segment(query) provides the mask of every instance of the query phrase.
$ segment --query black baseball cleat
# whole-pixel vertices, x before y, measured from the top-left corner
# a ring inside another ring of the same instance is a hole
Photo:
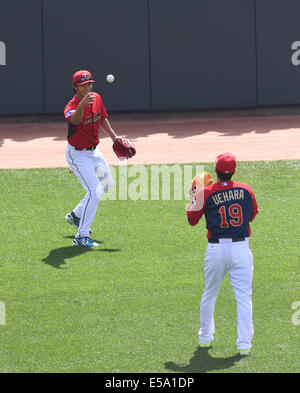
[[[69,224],[74,225],[78,228],[79,227],[80,219],[80,218],[76,216],[73,212],[68,213],[65,217],[65,219]]]
[[[80,218],[76,216],[73,212],[68,213],[65,217],[65,220],[70,224],[76,226],[78,229],[80,222]],[[92,233],[90,229],[90,234]]]
[[[95,242],[95,241],[88,237],[83,237],[77,238],[75,237],[73,241],[73,246],[93,247],[98,247],[99,245],[99,243]]]

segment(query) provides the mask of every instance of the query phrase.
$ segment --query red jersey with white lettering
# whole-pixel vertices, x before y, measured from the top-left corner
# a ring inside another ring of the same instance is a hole
[[[207,235],[208,239],[249,237],[251,233],[250,225],[249,224],[254,218],[259,211],[257,205],[255,197],[251,188],[248,184],[229,181],[227,182],[221,181],[199,190],[197,194],[194,202],[189,205],[187,211],[187,217],[190,225],[196,226],[204,213],[206,220],[206,227],[208,231]]]
[[[96,146],[99,142],[99,134],[100,120],[107,118],[107,113],[103,103],[102,99],[99,94],[93,92],[93,96],[96,98],[93,104],[89,105],[84,108],[83,117],[81,123],[77,125],[73,125],[71,122],[71,118],[78,106],[81,100],[75,95],[71,101],[67,105],[64,110],[64,116],[67,121],[68,125],[68,142],[73,146],[80,149],[84,149]]]

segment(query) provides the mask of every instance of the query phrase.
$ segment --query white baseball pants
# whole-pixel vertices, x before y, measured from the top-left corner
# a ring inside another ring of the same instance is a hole
[[[67,144],[66,153],[66,159],[70,167],[79,180],[86,192],[85,196],[73,210],[75,215],[80,218],[80,223],[76,237],[88,237],[90,228],[96,214],[99,202],[104,193],[108,192],[109,188],[113,185],[112,177],[108,166],[104,158],[97,147],[95,150],[75,150],[75,148],[69,144]]]
[[[200,329],[198,333],[200,342],[204,344],[211,342],[214,337],[215,328],[214,321],[214,314],[215,304],[220,286],[227,272],[228,273],[230,282],[234,292],[237,306],[237,343],[238,350],[250,349],[254,332],[252,316],[252,303],[251,299],[252,293],[253,263],[253,259],[248,240],[233,243],[231,239],[220,239],[220,243],[208,243],[207,248],[206,256],[204,260],[204,276],[205,286],[201,301],[200,310]]]

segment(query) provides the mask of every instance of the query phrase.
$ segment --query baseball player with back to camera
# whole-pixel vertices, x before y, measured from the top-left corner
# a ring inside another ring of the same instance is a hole
[[[251,232],[249,224],[259,212],[254,194],[250,186],[245,183],[239,183],[231,180],[236,168],[236,157],[228,152],[218,156],[216,160],[215,171],[217,175],[217,183],[212,184],[211,174],[206,173],[206,178],[200,179],[200,188],[195,187],[196,180],[194,177],[190,190],[192,200],[187,209],[188,223],[194,227],[205,214],[208,241],[204,265],[204,276],[205,286],[201,300],[200,311],[200,327],[198,334],[200,347],[210,347],[214,337],[215,328],[214,321],[214,314],[215,304],[220,286],[227,272],[234,292],[237,306],[237,349],[242,356],[250,354],[251,342],[254,334],[252,314],[252,299],[253,258],[249,245],[249,239]]]
[[[66,159],[70,167],[79,180],[86,192],[85,196],[73,210],[65,216],[66,221],[71,224],[76,226],[78,229],[73,241],[73,246],[84,246],[88,247],[99,246],[99,244],[90,238],[90,228],[95,216],[101,197],[106,193],[113,184],[111,173],[105,159],[98,148],[99,140],[99,128],[103,129],[113,142],[113,149],[119,159],[127,159],[132,157],[136,152],[134,145],[127,139],[123,137],[117,137],[108,120],[107,112],[100,95],[93,91],[93,82],[95,82],[90,72],[86,70],[79,70],[73,76],[73,89],[76,94],[64,109],[64,115],[68,125],[68,130],[66,154]]]

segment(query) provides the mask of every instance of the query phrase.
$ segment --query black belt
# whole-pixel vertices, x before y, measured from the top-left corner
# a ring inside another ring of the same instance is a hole
[[[231,242],[237,242],[244,241],[245,239],[245,237],[236,237],[238,238],[234,238],[230,239],[233,241]],[[208,239],[208,243],[220,243],[219,240],[220,239]]]
[[[95,150],[97,146],[98,145],[94,146],[93,146],[89,148],[76,148],[75,146],[75,150],[83,151],[88,150]]]

